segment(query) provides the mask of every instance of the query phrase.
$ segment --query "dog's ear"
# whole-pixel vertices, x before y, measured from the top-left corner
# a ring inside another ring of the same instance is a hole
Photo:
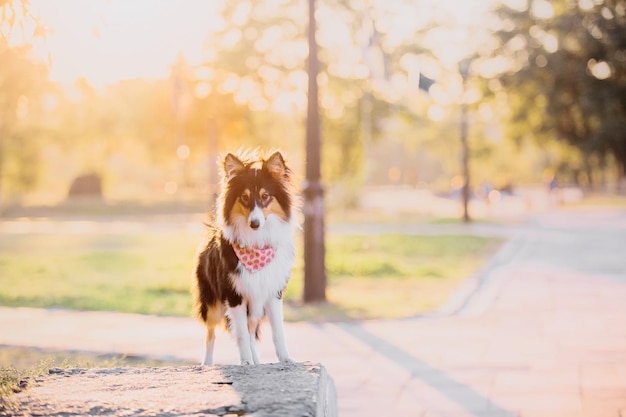
[[[228,180],[235,176],[245,168],[245,166],[242,161],[240,161],[237,157],[230,153],[224,158],[224,172]]]
[[[285,162],[280,152],[277,151],[270,156],[263,164],[263,169],[267,170],[274,178],[281,181],[287,179],[288,175],[288,169],[285,164]]]

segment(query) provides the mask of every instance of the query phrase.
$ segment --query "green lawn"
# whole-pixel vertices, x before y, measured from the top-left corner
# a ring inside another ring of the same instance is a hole
[[[119,235],[115,234],[0,235],[0,306],[58,307],[83,310],[107,310],[137,313],[188,316],[191,310],[190,289],[194,255],[200,236],[180,232]],[[285,298],[287,320],[323,320],[402,317],[423,313],[439,306],[464,278],[476,270],[500,246],[501,240],[471,236],[407,236],[399,235],[359,236],[329,235],[327,239],[328,303],[321,306],[302,306],[300,302],[303,284],[302,261],[299,255]]]
[[[127,312],[173,315],[187,315],[191,305],[189,293],[193,257],[197,242],[194,236],[180,234],[115,235],[83,234],[53,235],[6,235],[0,237],[0,304],[8,306],[59,307],[90,310],[112,310]]]
[[[448,236],[382,235],[331,236],[327,238],[328,305],[316,307],[303,306],[290,300],[300,300],[300,291],[288,297],[286,317],[295,320],[328,320],[407,317],[429,312],[443,304],[464,279],[480,268],[500,246],[503,240],[498,239],[466,235]],[[299,291],[301,277],[300,273],[295,278],[299,285],[294,287]]]
[[[191,310],[190,288],[193,257],[200,237],[183,233],[148,233],[121,235],[94,234],[34,235],[0,235],[0,306],[58,307],[85,310],[111,310],[136,313],[188,316]],[[469,236],[407,236],[401,235],[357,236],[331,235],[327,237],[328,303],[311,306],[300,303],[303,285],[302,260],[299,255],[286,296],[286,320],[333,320],[406,317],[429,311],[442,304],[463,279],[480,267],[502,242],[497,239]],[[0,347],[0,410],[3,397],[9,395],[22,377],[45,372],[51,367],[162,366],[170,363],[133,358],[72,353],[54,353],[22,348]]]

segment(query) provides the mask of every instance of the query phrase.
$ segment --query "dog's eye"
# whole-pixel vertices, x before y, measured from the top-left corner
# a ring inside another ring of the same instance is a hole
[[[265,204],[269,202],[271,198],[271,195],[269,193],[265,192],[261,194],[261,202]]]
[[[250,202],[250,196],[247,194],[242,194],[240,197],[240,201],[244,206],[248,206]]]

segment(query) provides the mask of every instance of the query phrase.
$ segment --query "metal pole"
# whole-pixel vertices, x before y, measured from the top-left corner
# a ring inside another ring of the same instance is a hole
[[[323,198],[324,190],[320,180],[320,167],[321,163],[320,150],[320,126],[317,77],[318,71],[317,46],[315,36],[315,0],[309,0],[309,24],[308,33],[309,47],[308,70],[308,97],[306,135],[306,181],[303,188],[304,202],[304,285],[303,299],[305,303],[322,302],[326,300],[326,279],[324,233],[324,202]]]
[[[463,222],[468,223],[471,221],[468,210],[469,199],[470,195],[469,158],[468,133],[468,109],[463,96],[461,104],[461,127],[462,163],[463,186],[462,189],[463,215]],[[463,93],[465,93],[466,87],[467,72],[461,71],[463,86]]]

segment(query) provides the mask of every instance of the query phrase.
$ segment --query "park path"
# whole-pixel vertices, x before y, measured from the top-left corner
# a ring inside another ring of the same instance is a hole
[[[323,363],[337,384],[340,416],[503,417],[578,417],[626,417],[626,210],[606,210],[560,211],[536,216],[525,226],[509,230],[510,240],[478,274],[469,278],[450,301],[434,315],[401,320],[348,323],[286,323],[286,332],[291,354],[297,360]],[[51,349],[145,355],[153,357],[196,361],[200,356],[203,336],[201,326],[192,319],[97,312],[0,308],[0,345],[27,346]],[[216,362],[237,363],[237,349],[230,337],[219,333],[216,345]],[[261,351],[264,361],[274,361],[270,338],[265,338]]]

